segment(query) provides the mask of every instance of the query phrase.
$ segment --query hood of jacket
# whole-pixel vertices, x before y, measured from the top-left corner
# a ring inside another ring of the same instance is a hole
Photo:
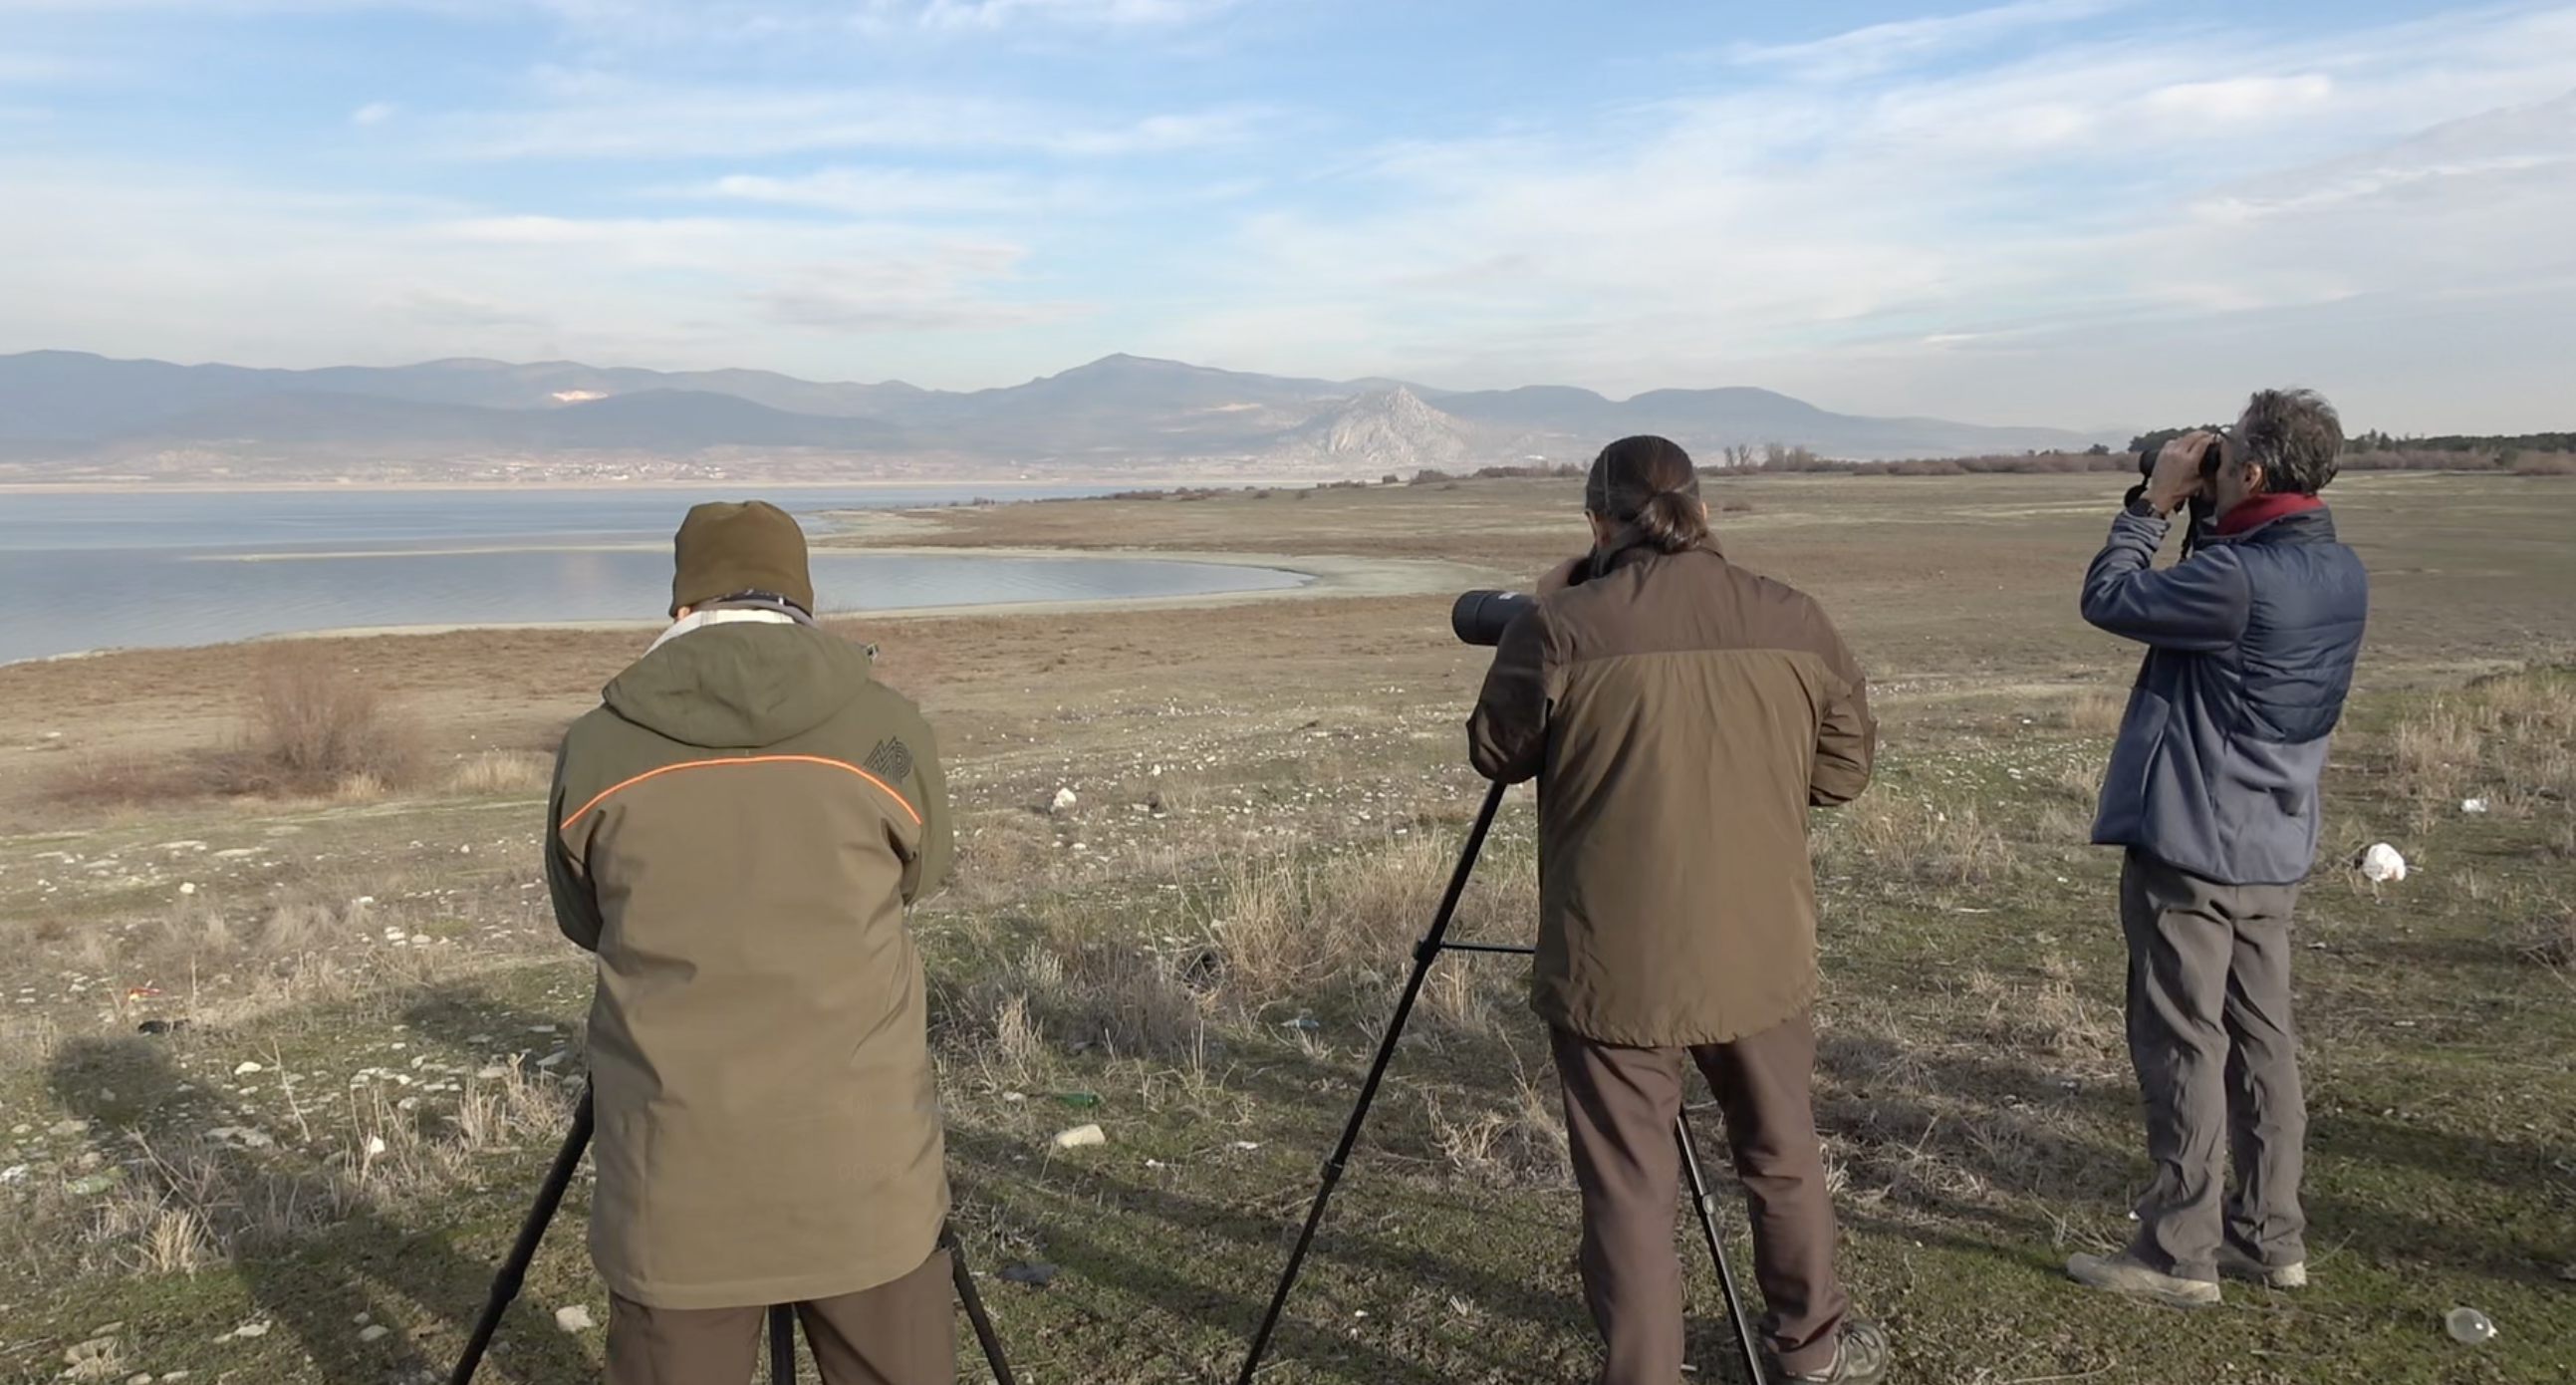
[[[618,716],[672,740],[707,749],[760,749],[812,731],[841,711],[873,680],[870,662],[863,650],[838,636],[801,625],[748,623],[707,626],[687,633],[646,654],[603,688],[603,703]]]

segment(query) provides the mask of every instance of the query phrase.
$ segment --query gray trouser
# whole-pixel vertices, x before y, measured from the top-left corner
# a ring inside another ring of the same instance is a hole
[[[2303,1261],[2305,1224],[2299,1201],[2306,1122],[2291,1012],[2289,928],[2298,885],[2228,886],[2197,877],[2132,848],[2125,858],[2121,880],[2121,916],[2130,956],[2127,997],[2128,1040],[2143,1099],[2152,1180],[2135,1206],[2140,1225],[2129,1251],[2153,1270],[2185,1278],[2213,1281],[2222,1241],[2269,1269]],[[2232,1150],[2236,1187],[2222,1197],[2222,1154]]]
[[[1550,1034],[1564,1093],[1570,1151],[1584,1212],[1579,1265],[1588,1305],[1606,1349],[1598,1385],[1665,1385],[1683,1378],[1685,1333],[1683,1278],[1673,1243],[1680,1156],[1672,1132],[1682,1106],[1684,1056],[1700,1066],[1723,1112],[1726,1137],[1748,1200],[1756,1276],[1767,1310],[1760,1329],[1783,1369],[1794,1374],[1832,1367],[1849,1304],[1835,1274],[1836,1225],[1810,1096],[1816,1045],[1810,1015],[1802,1013],[1755,1035],[1694,1048],[1633,1048],[1599,1043],[1557,1028]]]

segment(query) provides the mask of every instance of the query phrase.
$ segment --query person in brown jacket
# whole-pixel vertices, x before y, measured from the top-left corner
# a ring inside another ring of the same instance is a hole
[[[1728,563],[1715,543],[1688,454],[1660,437],[1615,441],[1592,463],[1585,499],[1596,547],[1541,579],[1535,604],[1505,631],[1468,728],[1472,763],[1483,776],[1508,783],[1538,778],[1541,909],[1532,1005],[1551,1027],[1584,1219],[1580,1264],[1589,1309],[1606,1348],[1601,1385],[1671,1385],[1683,1374],[1682,1286],[1673,1241],[1684,1055],[1702,1069],[1722,1108],[1732,1157],[1748,1194],[1766,1348],[1787,1379],[1861,1385],[1884,1378],[1890,1351],[1877,1325],[1852,1318],[1835,1270],[1836,1227],[1811,1106],[1816,906],[1805,833],[1809,806],[1846,803],[1868,784],[1875,734],[1862,673],[1820,607],[1801,592]]]
[[[905,924],[905,906],[946,877],[952,824],[931,731],[910,702],[874,680],[867,652],[815,626],[805,543],[793,518],[754,501],[693,507],[677,534],[671,626],[564,736],[551,797],[545,868],[561,930],[598,957],[588,1045],[597,1120],[589,1248],[612,1297],[606,1348],[608,1385],[746,1385],[766,1307],[792,1303],[829,1385],[949,1385],[955,1376],[950,1269],[937,1240],[949,1208],[941,1117],[927,1045],[923,971]]]

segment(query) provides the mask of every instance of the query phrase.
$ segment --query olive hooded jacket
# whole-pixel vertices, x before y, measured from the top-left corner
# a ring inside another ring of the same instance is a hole
[[[1815,900],[1806,837],[1808,807],[1848,802],[1868,784],[1876,734],[1862,673],[1820,607],[1800,591],[1728,563],[1712,543],[1673,554],[1632,547],[1612,557],[1608,572],[1539,600],[1505,630],[1468,728],[1471,760],[1482,775],[1508,783],[1538,777],[1541,908],[1533,1006],[1552,1026],[1614,1046],[1664,1047],[1726,1042],[1764,1031],[1808,1008],[1816,997]]]
[[[849,1294],[895,1280],[927,1260],[948,1209],[941,1120],[927,1045],[923,970],[905,925],[904,906],[947,874],[952,825],[930,730],[911,702],[873,680],[866,652],[801,622],[709,625],[665,640],[605,687],[602,704],[566,732],[552,791],[547,874],[562,931],[598,956],[588,1044],[597,1120],[590,1247],[611,1290],[653,1308],[694,1309],[787,1303]]]

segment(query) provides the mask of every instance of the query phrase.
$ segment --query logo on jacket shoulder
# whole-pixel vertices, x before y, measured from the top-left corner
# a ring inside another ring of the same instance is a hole
[[[907,745],[898,738],[888,737],[878,743],[863,762],[864,768],[881,778],[890,781],[898,781],[908,776],[913,768],[912,755]]]

